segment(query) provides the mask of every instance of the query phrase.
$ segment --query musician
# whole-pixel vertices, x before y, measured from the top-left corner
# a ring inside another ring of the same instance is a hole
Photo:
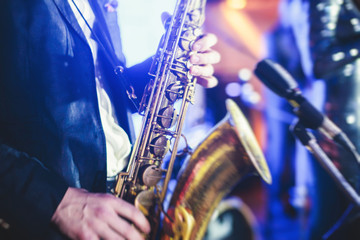
[[[117,1],[97,0],[3,0],[0,12],[0,67],[0,219],[1,239],[54,239],[63,235],[72,239],[142,239],[140,232],[150,232],[149,224],[143,215],[132,205],[109,194],[105,194],[107,179],[125,168],[133,139],[130,117],[131,111],[131,104],[119,79],[115,76],[113,65],[125,66],[116,14]],[[190,61],[194,64],[189,71],[198,78],[198,82],[204,86],[211,87],[217,84],[212,65],[220,60],[219,53],[210,48],[218,41],[213,34],[205,34],[191,46],[197,53],[192,56]],[[124,74],[132,78],[130,82],[138,90],[144,85],[149,65],[145,63],[130,69],[126,69]],[[140,98],[142,93],[135,92]]]

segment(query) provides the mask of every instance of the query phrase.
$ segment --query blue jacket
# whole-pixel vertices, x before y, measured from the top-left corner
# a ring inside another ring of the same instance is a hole
[[[104,192],[106,180],[106,161],[105,138],[101,124],[96,93],[94,67],[90,48],[66,0],[3,0],[0,12],[0,75],[0,218],[10,224],[9,232],[18,237],[24,235],[28,239],[52,239],[47,235],[51,228],[50,219],[68,187],[80,187],[95,192]],[[114,75],[112,67],[100,51],[99,57],[106,88],[116,110],[120,126],[132,137],[132,133],[129,121],[130,112],[129,103],[123,89]],[[105,33],[98,36],[110,39],[110,45],[117,58],[117,64],[123,64],[124,58],[121,52],[120,34],[116,26],[116,13],[106,13],[103,7],[105,0],[98,0],[98,3],[90,1],[100,22],[94,29],[101,27]],[[111,32],[103,26],[111,26]]]

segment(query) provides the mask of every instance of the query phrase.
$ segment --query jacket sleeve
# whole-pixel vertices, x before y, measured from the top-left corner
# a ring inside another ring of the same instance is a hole
[[[12,238],[37,239],[45,239],[50,235],[57,235],[57,232],[50,222],[52,216],[68,187],[66,183],[62,181],[43,166],[37,159],[29,157],[28,155],[15,150],[6,145],[0,144],[0,218],[3,222],[2,227],[7,229],[1,232],[11,236]]]
[[[313,67],[315,77],[320,78],[325,78],[333,71],[353,61],[359,57],[360,45],[360,35],[354,33],[351,24],[355,24],[357,22],[345,23],[344,21],[359,21],[358,15],[357,11],[351,1],[344,1],[342,2],[334,0],[317,0],[313,1],[310,1],[309,15],[310,33],[310,46],[314,65]],[[340,19],[340,14],[345,14],[349,19]],[[350,20],[350,15],[353,16],[353,20]]]
[[[68,186],[60,177],[51,172],[36,159],[9,146],[9,143],[5,144],[3,137],[6,127],[3,125],[0,128],[0,239],[43,239],[48,233],[53,231],[50,220],[59,203],[67,190]],[[10,52],[14,47],[10,44],[13,31],[18,30],[19,39],[26,32],[18,26],[28,24],[32,20],[25,10],[32,6],[33,1],[21,1],[7,0],[2,3],[0,14],[0,30],[3,34],[0,41],[0,89],[4,87],[5,80],[13,84],[17,84],[14,77],[6,79],[6,72],[10,71],[9,66],[13,65],[15,61],[10,63],[9,58]],[[3,106],[15,103],[7,99],[3,94],[0,98],[0,104],[1,108],[0,115],[2,120],[10,114]],[[24,48],[19,50],[18,59],[14,53],[13,57],[19,65],[23,64],[20,57],[25,53]],[[24,38],[21,43],[26,45],[26,41]],[[30,111],[24,107],[23,112]],[[20,24],[15,26],[15,20]],[[3,234],[10,237],[5,238]],[[1,120],[0,124],[5,124]],[[9,124],[14,124],[10,120]]]

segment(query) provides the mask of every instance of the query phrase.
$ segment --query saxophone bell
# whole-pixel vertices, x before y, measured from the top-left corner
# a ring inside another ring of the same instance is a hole
[[[209,134],[198,146],[180,171],[177,183],[168,208],[168,214],[173,221],[164,220],[164,227],[161,239],[202,239],[207,230],[207,226],[214,211],[220,202],[231,190],[235,185],[245,177],[252,174],[258,175],[266,182],[270,184],[272,180],[266,161],[253,133],[246,119],[236,104],[236,103],[227,98],[226,103],[228,113],[222,121],[217,124]]]

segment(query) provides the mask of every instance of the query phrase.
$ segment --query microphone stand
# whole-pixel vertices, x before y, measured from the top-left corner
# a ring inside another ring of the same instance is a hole
[[[360,206],[360,197],[352,186],[348,182],[338,169],[335,166],[317,142],[315,137],[308,131],[302,123],[300,118],[291,128],[293,133],[300,141],[314,156],[319,162],[326,172],[330,175],[341,190],[347,197],[351,202],[351,203],[345,211],[340,218],[333,226],[330,230],[323,235],[323,239],[330,239],[341,228],[343,224],[347,222],[352,221],[352,219],[357,218],[359,214],[358,210]],[[353,155],[358,157],[358,154]]]
[[[360,207],[360,197],[354,189],[348,182],[345,178],[332,162],[330,159],[322,149],[317,142],[315,137],[309,132],[308,132],[300,120],[294,126],[293,124],[292,130],[294,134],[300,141],[315,157],[321,165],[334,180],[335,182],[349,199],[350,201],[358,207]]]

